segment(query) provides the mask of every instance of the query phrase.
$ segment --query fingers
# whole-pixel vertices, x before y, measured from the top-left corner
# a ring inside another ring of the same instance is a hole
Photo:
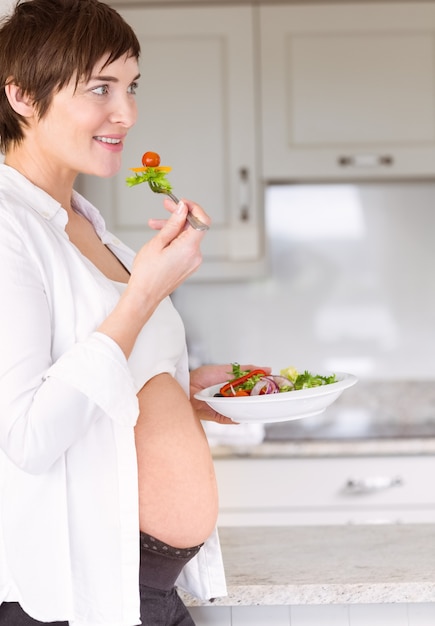
[[[176,213],[179,206],[184,204],[192,215],[208,226],[210,226],[211,222],[210,218],[198,204],[184,199],[181,200],[179,204],[176,203],[168,197],[164,199],[164,207],[172,214]],[[148,221],[148,226],[154,230],[161,230],[166,224],[167,220],[155,218],[150,218]],[[189,225],[186,221],[183,227],[188,228]]]
[[[214,418],[213,421],[220,424],[227,425],[232,425],[236,426],[240,423],[234,421],[229,418],[218,413],[216,413]]]
[[[187,211],[187,207],[184,203],[180,203],[176,210],[164,224],[160,231],[140,249],[135,259],[130,280],[130,284],[141,290],[156,293],[158,297],[168,295],[198,269],[202,261],[201,244],[204,233],[185,227]]]
[[[213,422],[224,425],[238,425],[238,423],[229,418],[218,413],[214,411],[206,412],[208,411],[197,411],[198,418],[204,421],[208,421]]]
[[[171,214],[168,220],[156,220],[154,223],[159,225],[157,234],[141,248],[135,258],[129,283],[131,288],[161,298],[171,293],[191,275],[198,269],[202,261],[201,243],[206,231],[198,231],[186,225],[186,218],[188,210],[188,204],[184,201],[177,204],[168,199],[168,209]],[[198,208],[203,219],[209,219],[199,206]]]
[[[188,207],[184,202],[180,202],[178,205],[170,201],[173,205],[170,211],[172,215],[169,219],[162,219],[150,218],[148,221],[148,225],[151,229],[156,230],[162,230],[169,221],[171,222],[172,226],[178,225],[179,227],[177,232],[180,232],[185,229],[188,225],[186,218],[187,218]]]
[[[211,219],[200,205],[184,198],[182,198],[179,204],[183,203],[186,204],[188,209],[190,213],[202,222],[210,226],[211,222]],[[178,205],[174,202],[167,196],[164,200],[164,205],[167,210],[172,213],[175,209],[176,212]]]
[[[176,207],[176,211],[173,211],[169,219],[165,221],[164,225],[161,229],[160,234],[161,238],[165,240],[166,244],[170,243],[171,241],[183,231],[185,227],[188,208],[186,204],[180,202]]]
[[[261,366],[253,364],[244,364],[239,366],[242,371],[247,370],[252,371],[256,369],[260,369],[266,372],[266,374],[270,374],[272,370],[272,368],[268,366]]]
[[[166,224],[167,220],[151,218],[148,221],[148,226],[153,230],[157,230],[155,231],[161,230],[164,226]]]

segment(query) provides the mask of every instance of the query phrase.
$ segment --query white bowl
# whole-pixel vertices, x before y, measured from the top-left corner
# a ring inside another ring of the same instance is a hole
[[[344,390],[357,383],[357,378],[351,374],[335,372],[337,382],[312,388],[278,393],[253,396],[223,397],[215,397],[224,383],[209,387],[195,394],[196,399],[204,401],[217,412],[239,423],[269,423],[295,420],[320,414],[338,398]]]

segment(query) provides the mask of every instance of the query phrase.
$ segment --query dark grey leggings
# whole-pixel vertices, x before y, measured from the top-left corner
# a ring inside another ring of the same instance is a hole
[[[191,616],[186,607],[181,600],[175,588],[168,591],[160,590],[140,585],[141,605],[141,616],[142,626],[195,626]]]
[[[18,603],[14,602],[7,602],[0,605],[0,626],[36,626],[49,624],[52,626],[68,626],[68,622],[41,622],[32,618],[24,612]]]
[[[178,595],[174,584],[184,566],[198,553],[202,544],[191,548],[175,548],[150,535],[140,532],[140,566],[139,577],[141,604],[141,618],[143,626],[195,626],[190,614]]]

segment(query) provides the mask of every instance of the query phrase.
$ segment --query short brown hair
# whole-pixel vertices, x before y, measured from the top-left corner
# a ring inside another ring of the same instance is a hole
[[[140,52],[140,44],[133,30],[115,10],[99,0],[18,0],[13,13],[2,20],[0,27],[0,151],[5,152],[14,143],[19,143],[24,138],[23,127],[27,121],[12,109],[6,97],[4,88],[7,82],[12,82],[20,87],[23,93],[30,96],[41,119],[48,110],[54,93],[62,88],[75,76],[77,80],[90,78],[94,66],[103,56],[108,55],[106,65],[127,54],[138,59]]]

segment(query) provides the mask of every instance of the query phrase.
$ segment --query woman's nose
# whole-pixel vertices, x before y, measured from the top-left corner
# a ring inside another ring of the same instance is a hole
[[[124,127],[129,128],[135,124],[137,117],[137,104],[135,98],[129,94],[125,97],[117,99],[116,105],[113,109],[110,117],[112,122],[123,125]]]

